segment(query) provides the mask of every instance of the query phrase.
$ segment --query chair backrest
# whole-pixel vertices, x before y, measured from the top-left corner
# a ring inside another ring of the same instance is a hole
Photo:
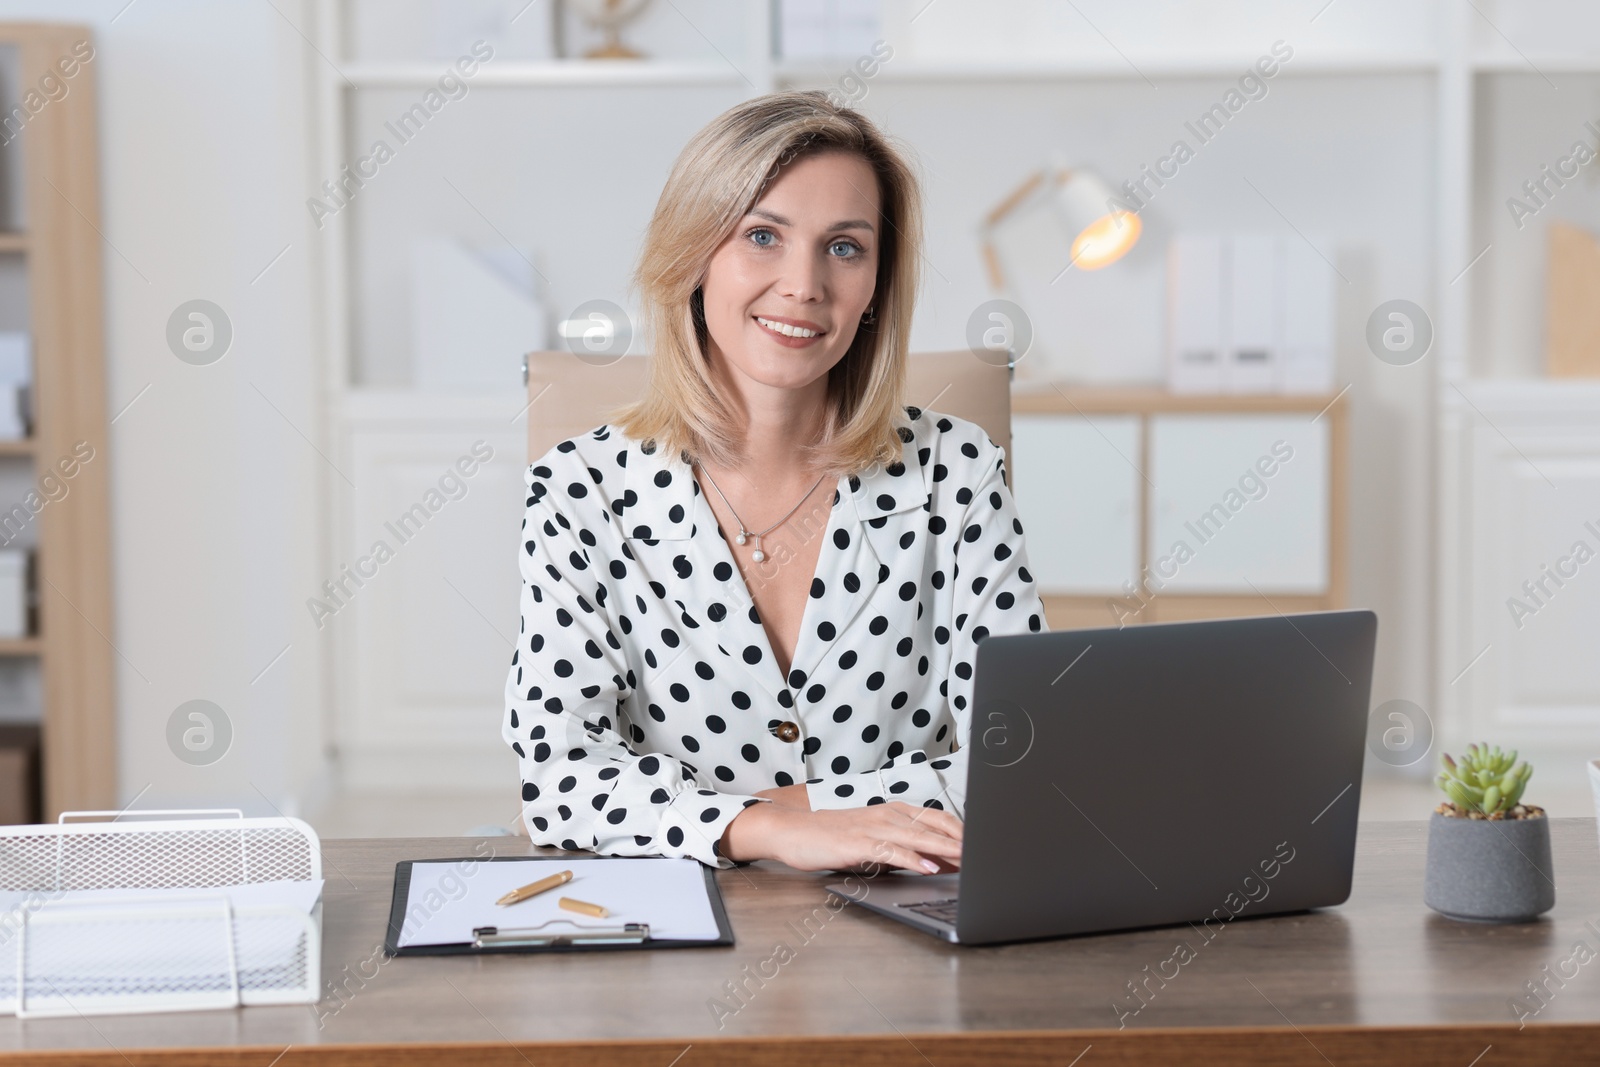
[[[640,397],[646,385],[646,357],[630,355],[604,365],[588,362],[565,350],[529,352],[527,359],[529,461],[545,454],[560,441],[585,433],[608,421],[616,410]],[[908,362],[907,403],[976,422],[1005,452],[1010,469],[1011,415],[1009,371],[1005,366],[986,363],[967,350],[911,355]]]

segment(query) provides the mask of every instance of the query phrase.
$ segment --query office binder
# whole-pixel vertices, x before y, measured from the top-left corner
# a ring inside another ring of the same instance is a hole
[[[1285,242],[1283,274],[1284,292],[1281,391],[1288,393],[1315,393],[1332,391],[1335,386],[1335,272],[1308,241],[1295,238]]]
[[[1167,369],[1169,389],[1178,393],[1215,393],[1225,389],[1225,273],[1228,269],[1227,242],[1223,237],[1199,234],[1179,234],[1172,239],[1168,252],[1167,277]]]
[[[1278,384],[1281,362],[1279,321],[1281,272],[1279,263],[1280,239],[1274,234],[1237,234],[1230,239],[1229,272],[1225,288],[1229,311],[1222,385],[1230,393],[1272,392]]]
[[[455,943],[399,945],[411,902],[414,866],[421,864],[491,864],[535,861],[569,865],[575,862],[636,863],[643,858],[559,855],[440,858],[397,862],[384,951],[389,957],[471,954],[526,953],[732,946],[736,943],[713,868],[701,867],[700,875],[717,931],[716,938],[692,939],[653,936],[649,923],[597,920],[576,916],[533,925],[519,925],[515,912],[506,912],[505,920],[473,927],[471,937]]]

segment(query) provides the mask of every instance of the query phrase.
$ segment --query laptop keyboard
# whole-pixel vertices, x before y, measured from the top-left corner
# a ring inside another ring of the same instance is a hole
[[[958,898],[951,898],[898,905],[919,914],[951,925],[955,925],[957,917]]]

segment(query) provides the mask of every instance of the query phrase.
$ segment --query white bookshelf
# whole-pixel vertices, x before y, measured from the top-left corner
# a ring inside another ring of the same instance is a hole
[[[1352,393],[1352,604],[1378,607],[1383,624],[1374,702],[1402,696],[1431,711],[1443,745],[1458,745],[1485,732],[1516,742],[1519,731],[1554,747],[1600,733],[1600,681],[1575,687],[1562,726],[1505,716],[1507,674],[1464,667],[1484,644],[1474,631],[1494,607],[1495,576],[1484,572],[1474,503],[1485,491],[1486,435],[1501,440],[1600,417],[1600,384],[1543,381],[1532,341],[1486,350],[1479,318],[1487,313],[1513,338],[1537,336],[1538,279],[1521,270],[1503,284],[1480,285],[1497,260],[1483,224],[1504,194],[1481,159],[1486,122],[1522,79],[1551,79],[1600,116],[1600,27],[1585,7],[1560,0],[1423,0],[1398,6],[1369,0],[1291,4],[1254,0],[1218,5],[1011,2],[991,4],[885,0],[883,37],[896,51],[869,82],[865,110],[922,141],[941,133],[969,139],[973,156],[998,155],[990,175],[949,151],[928,160],[930,203],[962,218],[931,221],[928,286],[912,348],[932,350],[959,343],[961,322],[940,316],[988,297],[968,219],[988,209],[1021,172],[1026,155],[990,152],[989,139],[1054,115],[1084,159],[1153,159],[1190,99],[1213,98],[1280,37],[1297,49],[1272,85],[1279,104],[1317,113],[1317,123],[1263,114],[1277,141],[1241,158],[1273,174],[1271,212],[1215,159],[1153,205],[1173,225],[1273,225],[1357,195],[1375,169],[1396,186],[1386,231],[1349,239],[1373,251],[1342,300],[1369,308],[1394,295],[1420,302],[1434,318],[1434,350],[1412,369],[1373,371],[1354,325],[1341,318],[1341,372],[1355,368]],[[462,211],[463,225],[560,250],[538,268],[555,279],[557,303],[616,292],[674,151],[691,131],[737,100],[784,88],[836,86],[855,58],[790,60],[772,54],[773,7],[748,0],[680,0],[658,6],[624,38],[660,57],[631,65],[550,59],[542,7],[505,30],[505,46],[471,83],[486,113],[513,115],[510,93],[553,140],[548,155],[521,160],[537,226],[523,226],[503,173],[518,167],[464,140],[439,148],[480,218]],[[428,1],[309,0],[316,24],[305,28],[328,61],[311,63],[320,153],[314,188],[359,147],[362,108],[402,102],[437,79],[447,59],[405,52],[431,18]],[[404,368],[375,371],[371,350],[392,351],[399,302],[373,302],[392,256],[373,251],[348,210],[329,220],[321,247],[326,439],[346,440],[353,411],[369,421],[384,403],[426,425],[428,404],[405,398]],[[1083,300],[1122,309],[1142,381],[1151,382],[1147,323],[1159,305],[1159,272],[1133,266]],[[620,210],[595,213],[581,236],[544,203],[587,193],[561,181],[562,163],[581,148],[598,152],[597,175],[637,171],[637,180],[593,193]],[[396,224],[438,225],[428,200],[377,215],[399,178],[359,209]],[[603,116],[646,111],[662,119],[659,140],[609,128]],[[1526,115],[1554,148],[1578,135],[1543,114]],[[1567,466],[1599,460],[1568,434]],[[342,700],[364,684],[348,675],[329,681]],[[332,478],[324,488],[334,515],[348,490]],[[346,547],[330,530],[329,563]],[[1359,226],[1334,212],[1330,230]],[[522,403],[508,382],[508,415]],[[1132,165],[1106,174],[1115,182],[1134,173]],[[585,115],[601,116],[584,143]],[[486,419],[502,400],[482,399]],[[1394,147],[1423,142],[1395,160]]]

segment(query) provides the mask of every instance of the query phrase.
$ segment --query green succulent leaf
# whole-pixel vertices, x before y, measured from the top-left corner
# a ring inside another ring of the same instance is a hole
[[[1508,811],[1519,803],[1532,773],[1531,764],[1518,761],[1518,750],[1507,751],[1484,742],[1473,742],[1461,757],[1453,757],[1447,753],[1441,753],[1442,768],[1435,782],[1457,807],[1470,811],[1482,811],[1487,814]]]

